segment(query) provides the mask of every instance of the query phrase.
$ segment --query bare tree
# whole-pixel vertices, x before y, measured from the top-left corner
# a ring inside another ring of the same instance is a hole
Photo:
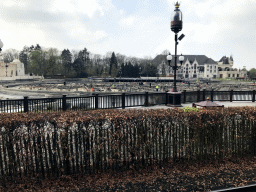
[[[13,61],[15,59],[19,59],[19,52],[17,50],[13,49],[9,49],[5,51],[4,51],[2,55],[3,55],[3,59],[5,63],[9,63]]]
[[[117,53],[116,56],[117,61],[120,66],[121,66],[122,63],[125,63],[126,56],[119,53]]]
[[[166,49],[164,50],[163,50],[161,54],[163,55],[167,55],[171,52],[167,49]]]

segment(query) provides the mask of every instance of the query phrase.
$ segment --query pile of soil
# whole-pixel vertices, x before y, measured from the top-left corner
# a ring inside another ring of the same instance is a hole
[[[149,170],[136,170],[132,168],[129,170],[124,172],[108,173],[100,173],[92,175],[84,175],[62,176],[58,178],[46,179],[45,180],[24,178],[20,180],[11,181],[0,184],[0,191],[82,191],[151,191],[208,191],[228,188],[233,187],[243,186],[256,183],[256,157],[251,157],[249,158],[242,158],[234,160],[232,159],[226,159],[220,162],[219,161],[209,162],[193,163],[175,162],[177,163],[169,162],[167,166],[159,167],[153,167]]]

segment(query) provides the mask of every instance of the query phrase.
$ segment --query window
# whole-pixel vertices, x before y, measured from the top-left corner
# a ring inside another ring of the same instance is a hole
[[[239,74],[237,74],[237,77],[239,77]]]
[[[233,74],[233,77],[235,77],[235,74]]]
[[[216,73],[216,70],[214,70],[214,73]]]
[[[210,70],[210,73],[212,73],[212,70]]]
[[[209,71],[209,69],[206,70]]]
[[[230,77],[230,74],[228,74],[228,77]]]

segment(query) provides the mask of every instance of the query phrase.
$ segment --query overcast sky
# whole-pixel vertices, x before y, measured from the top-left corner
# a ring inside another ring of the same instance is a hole
[[[170,18],[174,8],[174,0],[49,0],[6,0],[0,2],[0,20],[1,24],[0,33],[0,38],[4,44],[3,50],[11,48],[22,50],[25,45],[29,46],[38,44],[46,48],[57,48],[61,51],[67,48],[71,50],[75,49],[80,50],[86,47],[91,52],[97,54],[105,54],[109,51],[126,55],[138,57],[150,56],[153,58],[167,48],[174,55],[174,34],[170,29]],[[183,12],[183,29],[178,35],[185,34],[184,39],[178,44],[178,54],[191,55],[205,55],[216,61],[220,60],[222,56],[230,56],[232,53],[234,60],[234,67],[241,68],[244,66],[248,69],[255,67],[256,55],[256,0],[181,0],[180,10]]]

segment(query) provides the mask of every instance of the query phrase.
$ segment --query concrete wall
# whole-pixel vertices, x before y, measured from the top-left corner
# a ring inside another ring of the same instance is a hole
[[[39,76],[32,76],[27,75],[23,76],[19,76],[5,77],[0,77],[0,81],[4,81],[17,80],[31,80],[36,79],[34,80],[39,80],[43,77]]]

